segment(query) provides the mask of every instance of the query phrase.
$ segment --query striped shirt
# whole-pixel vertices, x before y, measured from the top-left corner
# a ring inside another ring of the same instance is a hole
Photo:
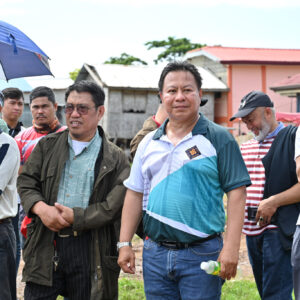
[[[21,161],[21,165],[24,165],[36,145],[40,139],[47,135],[46,133],[41,133],[36,131],[33,126],[32,126],[19,133],[15,138],[16,141],[20,152]],[[66,126],[62,126],[56,131],[58,132],[63,130],[66,129]]]
[[[270,133],[262,142],[252,139],[246,142],[241,145],[241,152],[250,176],[252,184],[251,186],[247,187],[247,196],[246,200],[244,220],[243,233],[247,235],[258,235],[267,229],[276,228],[278,227],[274,225],[258,226],[255,220],[253,221],[248,220],[248,207],[258,207],[263,198],[265,182],[265,170],[262,161],[264,157],[268,152],[271,147],[274,140],[277,134],[280,130],[284,128],[283,124],[281,122],[274,132]]]

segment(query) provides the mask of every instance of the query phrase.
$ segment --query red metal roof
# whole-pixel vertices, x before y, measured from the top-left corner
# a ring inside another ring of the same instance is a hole
[[[206,53],[215,57],[222,63],[231,64],[245,63],[252,64],[283,64],[300,65],[300,49],[278,49],[256,48],[241,48],[233,47],[211,46],[207,46],[202,48],[192,50],[187,53],[194,55],[198,52],[205,55]]]
[[[272,85],[272,89],[280,88],[287,87],[285,88],[291,87],[289,88],[296,87],[300,87],[300,73],[296,74],[292,76],[289,76],[284,79],[277,82],[273,84]]]

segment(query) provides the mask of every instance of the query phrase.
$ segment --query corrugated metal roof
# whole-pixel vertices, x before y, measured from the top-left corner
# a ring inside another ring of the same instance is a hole
[[[55,78],[51,76],[43,76],[41,77],[27,77],[26,80],[32,88],[33,89],[39,86],[46,86],[54,90],[57,89],[66,89],[75,82],[69,78]]]
[[[19,79],[12,79],[8,81],[8,82],[4,80],[0,80],[0,90],[2,90],[6,88],[13,87],[13,88],[17,88],[24,92],[29,92],[33,89],[32,88],[25,79],[21,78],[17,78]]]
[[[202,48],[192,50],[188,52],[185,57],[187,59],[203,55],[222,63],[255,63],[278,64],[291,64],[300,65],[300,49],[279,49],[257,48],[243,48],[233,47],[211,46],[207,46]]]
[[[158,90],[158,83],[162,70],[165,66],[130,66],[111,64],[101,64],[93,66],[98,74],[103,85],[108,87],[123,88],[148,89]],[[224,83],[214,75],[208,71],[201,67],[197,67],[202,77],[203,81],[202,89],[205,90],[220,91],[224,91],[228,90],[226,84]],[[89,65],[86,66],[92,71],[89,67],[91,66]]]

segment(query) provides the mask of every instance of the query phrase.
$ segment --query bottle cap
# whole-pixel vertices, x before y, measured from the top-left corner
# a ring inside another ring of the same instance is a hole
[[[200,265],[200,267],[201,269],[206,271],[208,269],[209,265],[207,262],[202,262]]]

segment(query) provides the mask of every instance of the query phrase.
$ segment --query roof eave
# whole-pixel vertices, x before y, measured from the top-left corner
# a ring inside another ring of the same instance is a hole
[[[199,51],[192,52],[188,52],[184,55],[184,59],[186,60],[191,59],[195,57],[204,56],[211,60],[219,62],[220,60],[219,58],[203,50],[199,50]]]
[[[288,62],[282,61],[272,61],[254,60],[221,60],[219,61],[223,64],[247,64],[272,65],[300,65],[300,61],[292,61]]]

